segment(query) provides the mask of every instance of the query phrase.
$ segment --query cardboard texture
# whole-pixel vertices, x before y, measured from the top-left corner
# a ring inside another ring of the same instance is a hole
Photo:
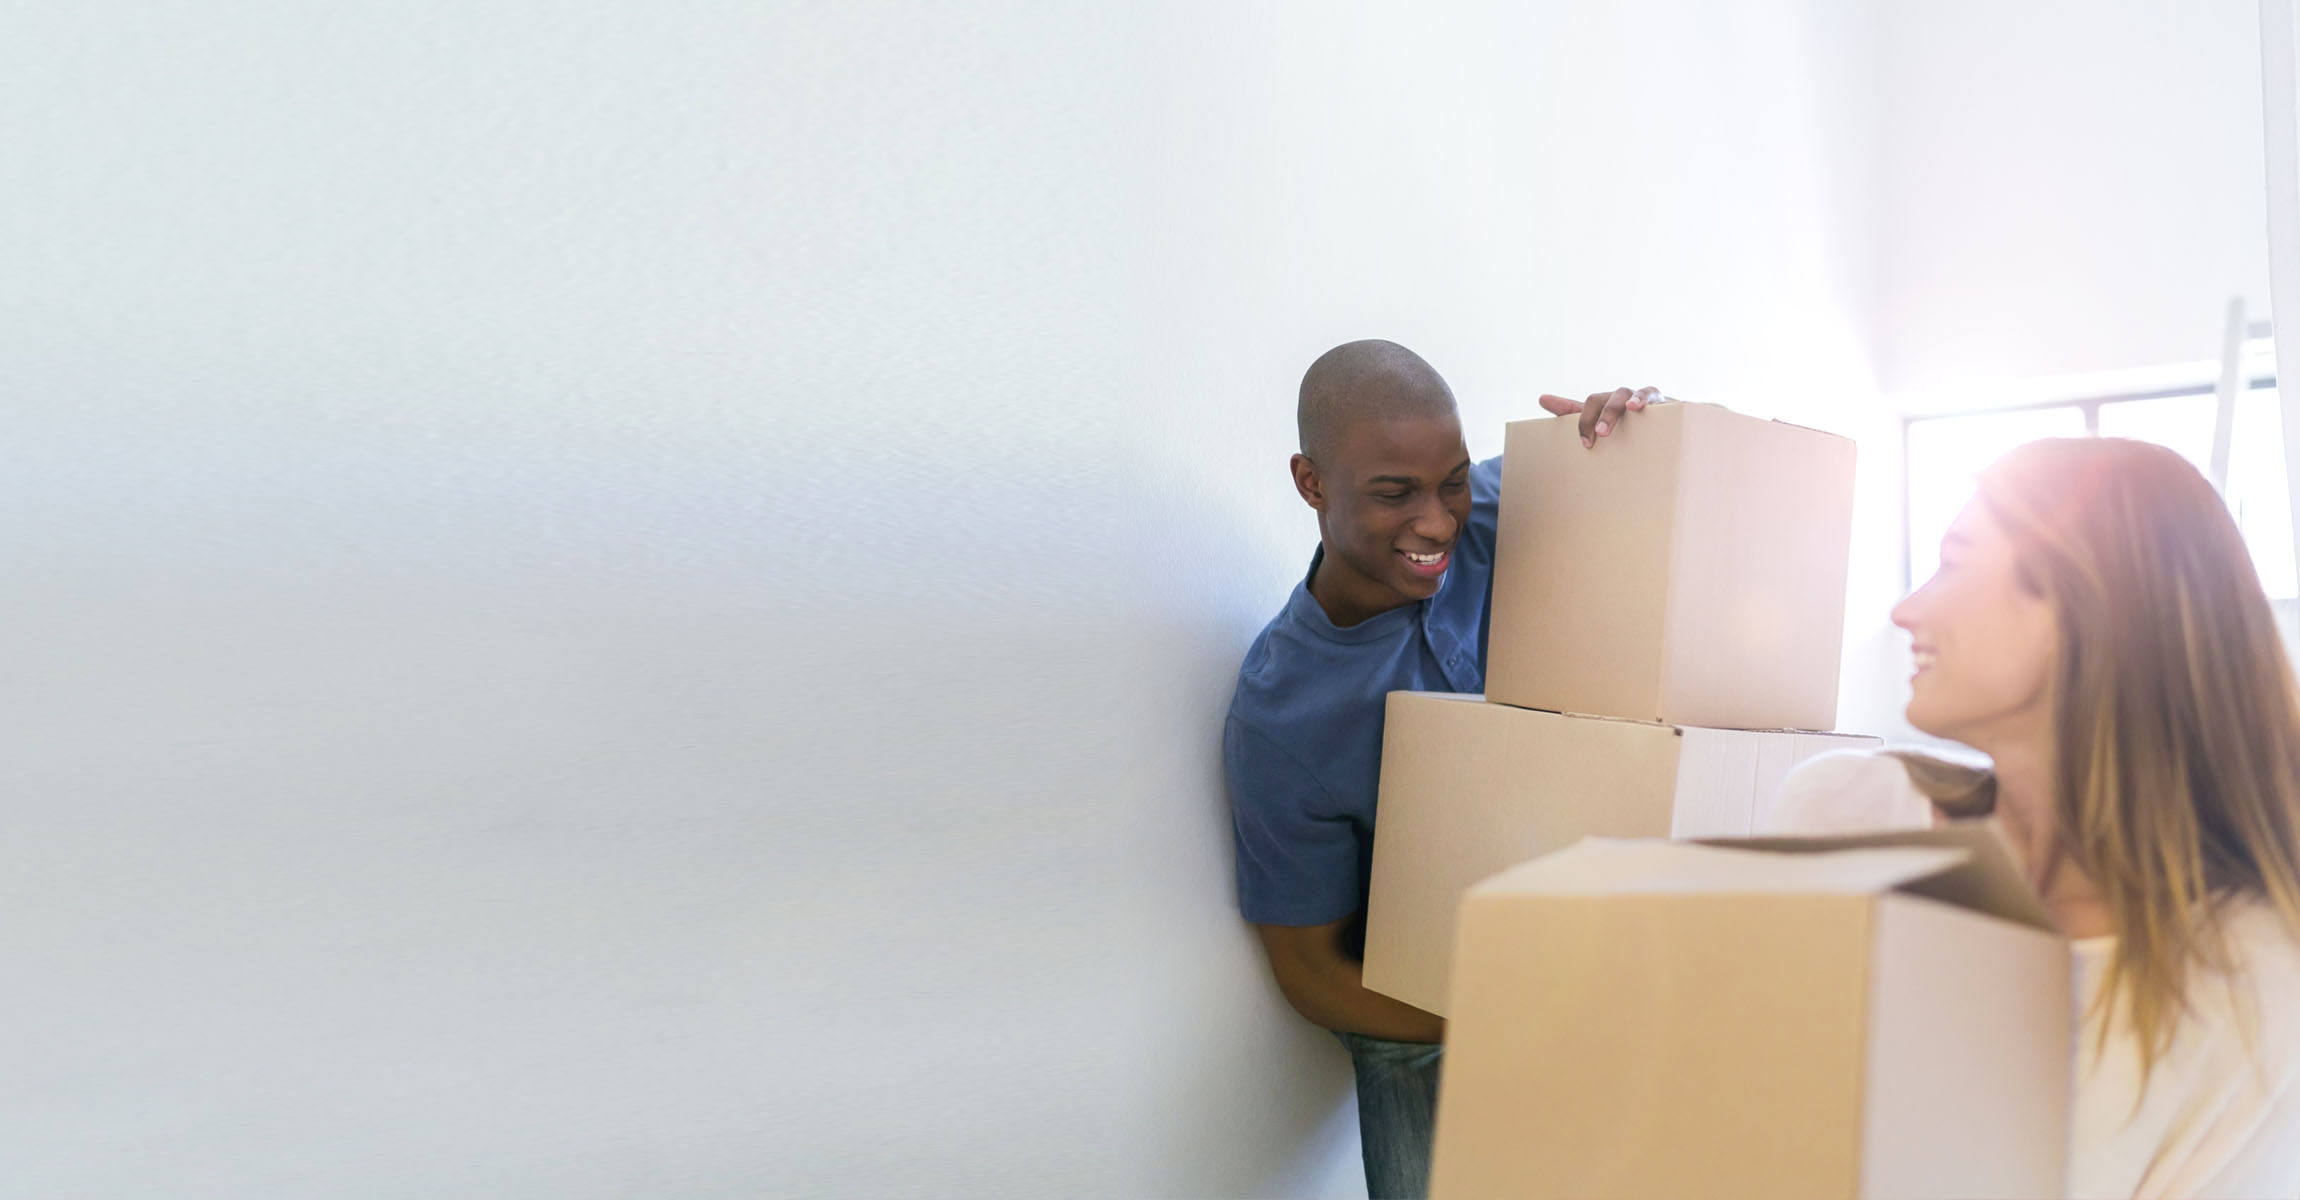
[[[1834,727],[1850,539],[1855,448],[1850,439],[1701,404],[1672,403],[1640,412],[1588,450],[1580,444],[1576,417],[1529,420],[1508,425],[1489,636],[1487,695],[1497,702],[1549,710],[1719,728],[1827,730]]]
[[[1394,692],[1387,699],[1363,975],[1366,987],[1442,1015],[1448,1011],[1447,987],[1459,901],[1466,888],[1501,870],[1591,836],[1691,838],[1744,835],[1766,827],[1780,780],[1795,763],[1827,750],[1876,747],[1878,739],[1849,735],[1707,729],[1564,715],[1481,702],[1475,695]]]
[[[1750,839],[1704,844],[1588,841],[1479,883],[1464,900],[1433,1165],[1433,1197],[2046,1197],[2062,1195],[2067,1153],[2072,1017],[2068,951],[1988,824],[1850,838]]]

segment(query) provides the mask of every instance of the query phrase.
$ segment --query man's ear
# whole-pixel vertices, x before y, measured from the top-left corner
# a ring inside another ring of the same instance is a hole
[[[1322,481],[1316,466],[1305,454],[1295,453],[1290,460],[1290,470],[1298,493],[1309,506],[1322,513],[1325,506],[1325,499]]]

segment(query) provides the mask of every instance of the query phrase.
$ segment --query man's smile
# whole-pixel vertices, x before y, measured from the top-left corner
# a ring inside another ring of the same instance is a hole
[[[1418,576],[1434,578],[1443,574],[1450,562],[1450,550],[1445,550],[1423,553],[1401,550],[1400,552],[1406,560],[1410,571]]]

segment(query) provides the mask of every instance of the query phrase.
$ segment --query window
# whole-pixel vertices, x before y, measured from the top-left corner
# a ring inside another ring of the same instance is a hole
[[[2041,438],[2082,436],[2086,431],[2083,413],[2076,406],[1977,413],[1909,421],[1905,434],[1908,470],[1909,578],[1911,587],[1930,577],[1938,564],[1938,548],[1947,528],[1972,494],[1978,473],[1997,458],[2018,445]]]
[[[2109,395],[1904,419],[1908,584],[1913,587],[1930,577],[1937,565],[1939,540],[1971,494],[1978,472],[2013,447],[2038,438],[2094,435],[2130,438],[2167,446],[2208,474],[2217,398],[2209,384],[2149,392]],[[2289,599],[2300,593],[2295,565],[2278,396],[2273,375],[2254,370],[2236,404],[2224,496],[2251,551],[2266,590],[2272,598]]]

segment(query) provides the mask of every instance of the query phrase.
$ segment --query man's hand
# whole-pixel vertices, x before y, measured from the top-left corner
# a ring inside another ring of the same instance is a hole
[[[1627,413],[1640,411],[1649,405],[1667,401],[1656,388],[1648,387],[1633,390],[1625,387],[1608,392],[1591,394],[1586,401],[1576,401],[1560,396],[1543,393],[1538,401],[1546,411],[1559,416],[1581,414],[1580,429],[1582,444],[1593,448],[1596,438],[1608,436]]]

